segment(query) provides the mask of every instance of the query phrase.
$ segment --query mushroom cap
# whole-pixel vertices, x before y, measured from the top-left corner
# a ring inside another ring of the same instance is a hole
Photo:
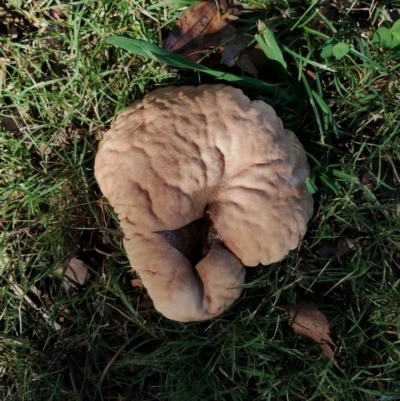
[[[280,260],[292,249],[296,248],[306,231],[307,224],[313,212],[313,200],[306,187],[305,180],[309,174],[309,168],[304,150],[294,133],[285,129],[272,107],[261,101],[250,101],[241,90],[219,84],[194,87],[167,87],[154,91],[119,115],[115,124],[104,136],[95,159],[95,175],[101,189],[118,215],[124,234],[124,245],[132,266],[140,275],[157,309],[171,319],[181,321],[204,320],[217,315],[230,306],[240,294],[238,287],[244,282],[245,266],[266,265]],[[222,242],[213,243],[208,254],[194,268],[189,260],[169,243],[160,232],[175,230],[203,217],[207,213],[211,218]]]

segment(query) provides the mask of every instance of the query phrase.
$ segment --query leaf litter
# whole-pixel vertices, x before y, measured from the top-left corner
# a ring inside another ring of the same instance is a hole
[[[217,50],[221,63],[231,67],[237,67],[247,74],[264,79],[270,74],[272,64],[261,47],[256,41],[255,32],[244,32],[239,28],[237,17],[241,15],[241,10],[229,0],[221,0],[217,3],[212,0],[202,2],[188,9],[179,19],[171,31],[164,45],[167,50],[174,52],[199,63],[201,56],[212,50]]]
[[[236,28],[229,20],[230,11],[225,12],[213,1],[206,1],[198,4],[188,9],[179,19],[173,28],[169,35],[165,45],[166,49],[173,52],[188,54],[211,47],[219,46],[223,41],[232,37],[238,32]]]

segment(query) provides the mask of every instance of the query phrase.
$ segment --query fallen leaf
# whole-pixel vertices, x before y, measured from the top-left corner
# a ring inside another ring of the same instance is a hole
[[[15,137],[19,139],[23,137],[23,133],[20,129],[26,127],[26,125],[18,109],[14,108],[11,115],[0,117],[0,124],[3,128],[3,129],[12,133]]]
[[[241,35],[233,41],[224,46],[224,50],[221,62],[231,67],[235,65],[240,68],[245,72],[257,78],[260,74],[263,79],[270,77],[272,70],[272,63],[266,56],[260,45],[256,44],[251,50],[246,48],[255,37],[251,35]]]
[[[222,0],[216,1],[210,0],[198,4],[188,9],[181,17],[170,33],[165,45],[166,49],[180,54],[194,62],[200,62],[206,52],[212,47],[217,50],[214,54],[217,58],[222,50],[221,63],[225,64],[230,67],[237,66],[245,72],[256,77],[261,76],[268,77],[271,69],[271,63],[258,44],[252,49],[246,48],[254,39],[254,34],[245,33],[238,33],[235,22],[241,13],[240,9],[233,6],[232,0]]]
[[[300,263],[297,268],[297,271],[300,273],[307,273],[313,270],[317,269],[317,266],[311,264],[305,263]],[[307,286],[310,282],[310,280],[305,278],[301,278],[298,282],[299,285],[303,286]]]
[[[295,332],[299,334],[304,335],[312,339],[319,344],[324,355],[329,358],[333,357],[334,353],[329,344],[333,346],[335,345],[329,334],[330,328],[326,316],[318,310],[317,306],[312,303],[299,302],[300,303],[283,308],[290,314],[290,319],[289,323]]]
[[[58,21],[62,21],[66,20],[66,16],[63,11],[58,7],[56,7],[51,10],[50,11],[51,16],[56,20]]]
[[[330,259],[334,257],[335,253],[335,249],[334,245],[332,241],[324,240],[322,240],[319,245],[320,245],[318,250],[317,252],[321,258],[328,259]]]
[[[303,67],[302,70],[307,75],[311,78],[314,79],[315,77],[315,72],[312,70],[308,68]]]
[[[230,67],[232,67],[235,65],[235,61],[246,48],[253,39],[253,37],[249,35],[241,35],[233,41],[229,43],[224,46],[223,54],[221,59],[221,63],[225,64]]]
[[[144,287],[143,286],[141,279],[132,279],[130,282],[132,286],[133,287],[140,288]]]
[[[242,53],[242,54],[239,58],[236,63],[241,68],[242,59],[247,56],[248,58],[254,66],[258,72],[257,76],[261,79],[265,80],[269,79],[270,81],[274,73],[274,69],[273,64],[266,56],[260,45],[257,43],[253,48]],[[244,70],[245,72],[252,73],[252,72]]]
[[[348,239],[342,239],[344,240],[339,240],[337,245],[335,249],[335,259],[339,258],[352,251],[356,249],[356,245],[351,241]]]
[[[171,31],[166,41],[165,48],[170,51],[188,54],[203,49],[220,45],[223,41],[235,35],[238,31],[228,19],[230,12],[221,13],[221,9],[217,5],[215,1],[209,0],[198,4],[190,8],[181,16],[176,24]]]
[[[249,52],[243,52],[245,53],[241,54],[235,62],[236,67],[237,66],[243,71],[249,74],[254,76],[256,79],[258,76],[259,72],[257,68],[252,60],[250,55]]]
[[[67,290],[71,288],[75,288],[79,285],[80,286],[86,284],[90,277],[88,266],[81,260],[74,257],[72,257],[68,262],[64,272],[62,267],[59,271],[59,273],[64,275],[64,286]]]
[[[41,155],[44,156],[42,155],[47,155],[51,154],[51,148],[47,145],[43,143],[42,142],[39,146],[38,150]]]

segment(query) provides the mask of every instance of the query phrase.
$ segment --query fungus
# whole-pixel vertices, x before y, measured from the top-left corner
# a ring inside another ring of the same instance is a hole
[[[231,306],[240,295],[245,276],[245,266],[267,265],[279,261],[291,250],[297,247],[304,234],[313,210],[313,200],[306,188],[305,181],[309,174],[309,166],[302,146],[293,132],[285,129],[272,107],[260,100],[250,101],[241,90],[219,84],[194,87],[166,87],[152,92],[119,115],[114,126],[106,133],[99,147],[95,162],[95,175],[101,189],[118,215],[124,235],[124,246],[132,268],[139,274],[157,310],[170,319],[183,322],[205,320],[216,316]]]

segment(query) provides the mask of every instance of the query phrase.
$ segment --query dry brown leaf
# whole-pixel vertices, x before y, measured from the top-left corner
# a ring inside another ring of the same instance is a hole
[[[165,46],[166,49],[177,53],[183,53],[188,54],[200,50],[220,45],[225,40],[235,35],[237,30],[228,19],[230,12],[221,13],[221,9],[217,5],[215,1],[209,0],[198,4],[188,9],[180,18],[168,36]]]
[[[7,131],[14,133],[17,137],[18,136],[22,135],[18,125],[14,119],[15,118],[9,117],[3,117],[1,121],[1,124],[3,128]]]
[[[311,264],[305,263],[300,263],[297,267],[297,271],[300,273],[307,273],[313,270],[317,269],[317,266]],[[303,286],[307,286],[310,282],[311,281],[305,278],[301,278],[298,282],[299,285]]]
[[[326,316],[318,310],[317,306],[312,303],[299,302],[301,303],[290,306],[284,308],[290,315],[290,319],[289,323],[295,332],[299,334],[304,335],[312,339],[319,344],[324,355],[329,358],[333,357],[334,353],[329,344],[333,346],[335,345],[329,334],[330,328]]]
[[[74,257],[72,257],[68,262],[64,272],[62,267],[59,272],[64,275],[64,286],[67,290],[71,288],[75,288],[79,285],[82,285],[86,284],[90,277],[88,266],[81,260]]]
[[[327,259],[331,259],[334,257],[335,253],[335,247],[333,241],[326,240],[322,240],[319,244],[319,247],[317,251],[318,255],[322,258]]]
[[[42,154],[42,156],[51,154],[51,148],[47,145],[45,143],[41,143],[39,146],[38,151],[41,156]]]
[[[261,48],[259,44],[256,44],[255,47],[249,50],[246,50],[241,54],[236,62],[236,64],[246,72],[254,75],[251,71],[255,71],[250,67],[249,71],[242,67],[243,60],[247,57],[254,66],[258,73],[254,76],[264,80],[270,79],[274,74],[274,69],[273,64],[266,56],[264,52]],[[251,64],[247,63],[246,68]]]
[[[231,42],[226,44],[224,47],[221,63],[223,63],[232,68],[235,64],[235,61],[246,48],[249,44],[252,41],[253,37],[249,35],[241,35]]]
[[[22,138],[23,134],[21,130],[21,128],[26,127],[26,125],[21,114],[18,109],[15,108],[9,116],[0,117],[0,124],[4,129],[5,130],[10,132],[15,135],[16,138]]]
[[[312,79],[314,79],[316,74],[315,73],[312,69],[307,68],[303,67],[302,70],[306,75]]]
[[[58,21],[64,21],[66,19],[66,15],[64,13],[61,9],[62,8],[57,7],[55,8],[53,8],[50,12],[52,17]]]
[[[221,63],[225,64],[230,67],[237,66],[247,73],[258,78],[260,68],[263,76],[265,68],[269,69],[266,63],[270,63],[261,49],[256,47],[252,50],[246,48],[254,38],[251,34],[239,34],[235,25],[235,20],[242,12],[236,7],[232,6],[233,2],[230,0],[220,0],[217,2],[211,0],[200,3],[189,9],[183,14],[171,32],[165,45],[166,49],[181,54],[192,61],[199,62],[206,52],[213,47],[218,48],[223,51],[221,61]],[[223,47],[220,46],[224,43]]]
[[[356,249],[356,245],[351,240],[347,239],[342,239],[344,240],[339,240],[337,245],[335,249],[335,259],[340,258]]]
[[[142,280],[140,279],[132,279],[130,282],[132,286],[132,287],[141,288],[143,287]]]
[[[235,62],[236,67],[237,66],[243,71],[257,78],[258,76],[258,70],[247,52],[242,53]]]

